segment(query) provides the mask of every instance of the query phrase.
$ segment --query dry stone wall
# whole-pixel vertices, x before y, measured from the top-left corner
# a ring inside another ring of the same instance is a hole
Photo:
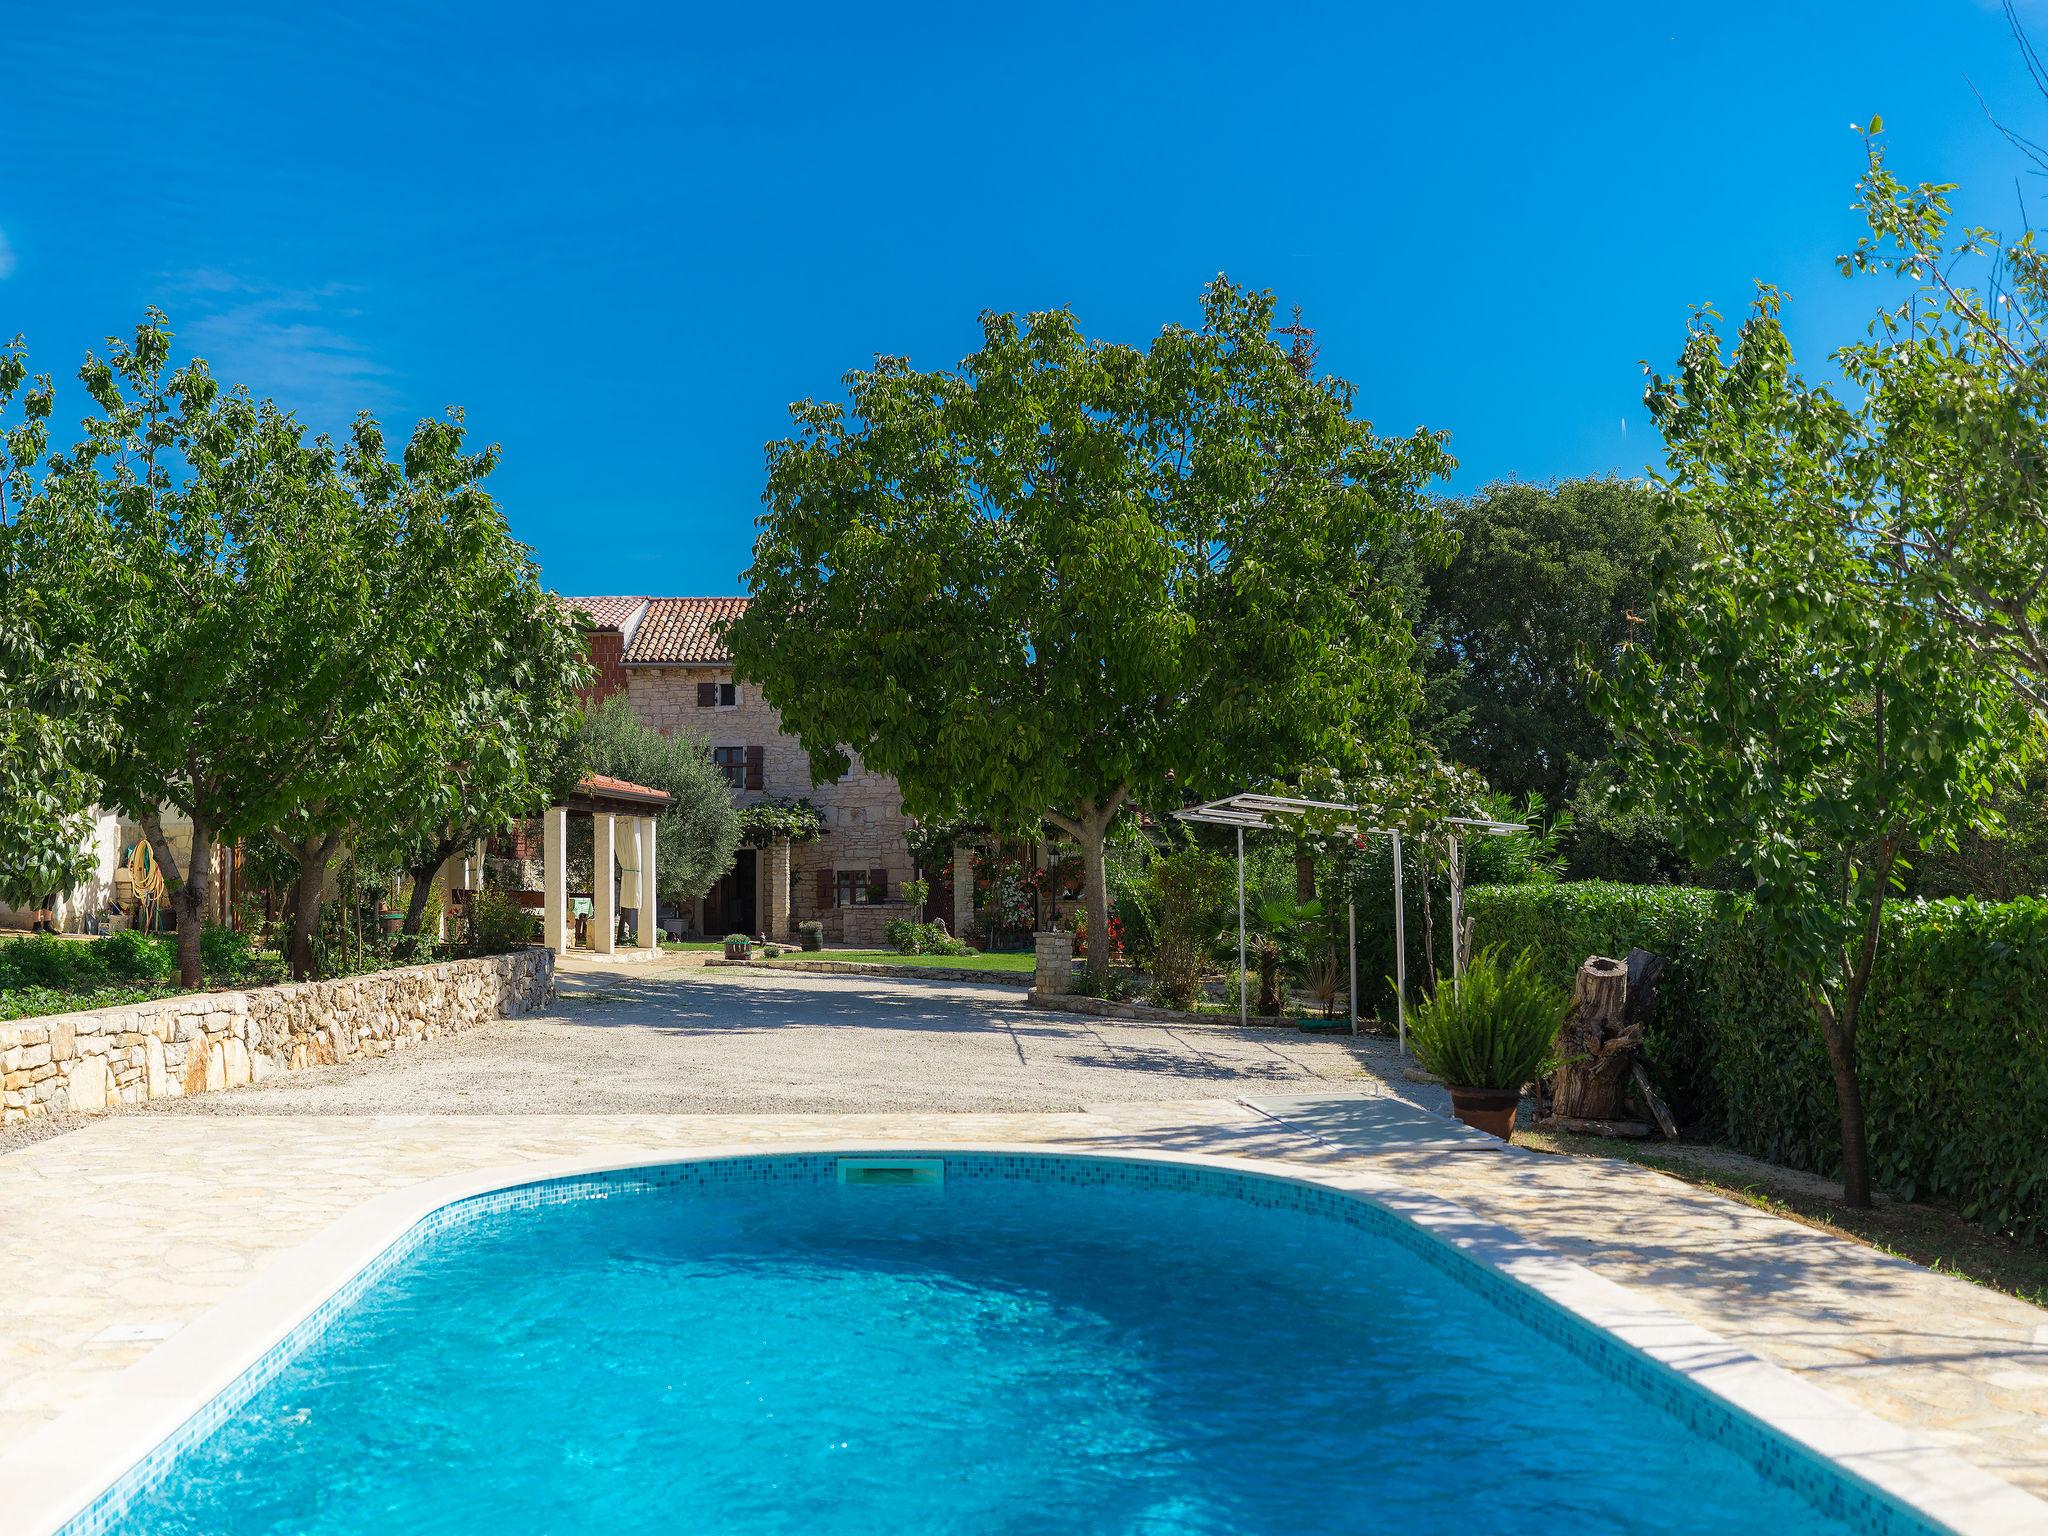
[[[554,956],[542,947],[509,954],[390,970],[363,976],[240,991],[194,994],[69,1014],[0,1022],[0,1125],[63,1112],[98,1112],[160,1098],[186,1096],[241,1086],[285,1070],[361,1059],[544,1007],[554,996]]]

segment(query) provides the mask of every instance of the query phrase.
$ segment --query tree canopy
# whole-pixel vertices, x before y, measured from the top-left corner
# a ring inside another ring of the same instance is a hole
[[[1903,859],[1994,820],[1994,798],[2026,762],[2027,726],[2008,677],[1973,651],[1964,631],[1925,600],[1925,560],[1908,534],[1918,515],[1910,445],[1888,438],[1883,415],[1861,414],[1797,375],[1774,292],[1766,290],[1727,353],[1709,313],[1693,326],[1674,377],[1653,379],[1647,399],[1668,444],[1671,496],[1709,527],[1705,558],[1660,596],[1640,642],[1626,651],[1609,699],[1631,761],[1699,865],[1734,859],[1753,879],[1757,920],[1801,985],[1828,1049],[1840,1113],[1845,1194],[1852,1205],[1869,1203],[1869,1179],[1855,1054],[1857,1023],[1876,955],[1882,909]]]
[[[1923,183],[1909,188],[1889,171],[1880,141],[1881,121],[1873,117],[1866,135],[1869,165],[1859,188],[1869,231],[1840,262],[1845,273],[1889,273],[1910,283],[1906,298],[1881,310],[1865,338],[1837,354],[1845,376],[1865,394],[1858,412],[1872,441],[1881,443],[1890,495],[1857,529],[1858,537],[1895,541],[1921,594],[1980,656],[2003,671],[2038,713],[2048,717],[2048,405],[2048,260],[2031,229],[2008,243],[1983,227],[1951,231],[1950,184]]]
[[[102,801],[140,823],[174,892],[183,985],[200,983],[199,939],[215,848],[224,841],[278,836],[300,863],[298,938],[308,941],[327,862],[368,825],[388,834],[463,819],[498,822],[526,801],[539,810],[584,670],[577,632],[541,591],[533,564],[479,484],[496,454],[464,455],[459,420],[423,424],[395,464],[374,421],[361,417],[345,448],[307,434],[291,414],[240,389],[222,390],[201,359],[174,368],[165,318],[154,311],[130,338],[87,360],[79,375],[94,406],[77,447],[48,457],[39,476],[17,475],[6,628],[36,605],[39,641],[52,655],[85,658],[99,684],[91,728],[72,732],[63,754]],[[182,858],[163,828],[166,807],[190,819],[192,838]]]
[[[769,446],[765,517],[747,578],[753,600],[728,635],[738,672],[756,683],[806,749],[821,780],[845,773],[855,758],[898,779],[907,809],[922,821],[979,820],[1006,831],[1035,832],[1046,820],[1082,844],[1091,932],[1107,931],[1102,838],[1126,800],[1169,806],[1352,753],[1357,736],[1402,732],[1419,695],[1410,617],[1371,564],[1374,552],[1402,538],[1442,553],[1422,488],[1451,464],[1438,433],[1384,439],[1352,414],[1352,387],[1296,367],[1273,334],[1274,300],[1218,279],[1204,294],[1201,326],[1167,326],[1145,350],[1085,339],[1070,312],[983,315],[983,345],[954,371],[922,371],[895,357],[847,376],[848,405],[807,400],[791,409],[797,432]]]
[[[48,642],[46,608],[22,567],[15,524],[16,512],[36,490],[35,470],[45,451],[53,395],[48,377],[39,377],[22,398],[21,420],[9,422],[0,436],[0,798],[0,900],[16,906],[36,905],[76,884],[91,872],[90,813],[94,785],[78,764],[82,721],[97,692],[89,655],[53,650]],[[25,345],[18,337],[0,355],[0,414],[5,412],[29,378]]]
[[[1534,791],[1553,807],[1569,802],[1585,774],[1607,757],[1611,733],[1592,705],[1591,679],[1610,673],[1635,615],[1646,609],[1661,575],[1690,558],[1698,536],[1641,482],[1606,478],[1571,480],[1549,485],[1505,481],[1449,503],[1446,516],[1458,544],[1449,562],[1422,571],[1424,657],[1443,747],[1459,761],[1480,772],[1494,788],[1518,799]]]

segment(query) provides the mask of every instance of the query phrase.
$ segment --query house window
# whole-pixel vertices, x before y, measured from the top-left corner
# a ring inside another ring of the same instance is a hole
[[[738,684],[727,681],[718,684],[718,707],[725,708],[736,707],[739,702]]]
[[[739,685],[730,681],[700,680],[697,684],[697,708],[736,708],[740,702]]]
[[[747,753],[745,747],[716,747],[712,754],[714,763],[724,775],[733,788],[743,788],[745,783]]]
[[[842,871],[836,873],[836,906],[867,905],[871,901],[869,872],[861,870]]]

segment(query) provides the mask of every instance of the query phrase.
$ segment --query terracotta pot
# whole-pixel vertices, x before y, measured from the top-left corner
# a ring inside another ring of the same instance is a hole
[[[1521,1096],[1520,1089],[1503,1090],[1450,1086],[1454,1115],[1469,1126],[1505,1141],[1510,1141]]]

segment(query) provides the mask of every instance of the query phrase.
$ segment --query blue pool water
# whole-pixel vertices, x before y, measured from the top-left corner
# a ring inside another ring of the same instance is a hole
[[[955,1159],[943,1190],[839,1187],[829,1159],[785,1160],[775,1180],[657,1186],[585,1184],[608,1197],[478,1206],[419,1240],[348,1302],[278,1373],[104,1527],[154,1536],[324,1536],[363,1532],[456,1533],[1129,1533],[1146,1536],[1383,1531],[1418,1536],[1508,1529],[1809,1536],[1854,1530],[1567,1351],[1390,1235],[1220,1192],[967,1174]]]

